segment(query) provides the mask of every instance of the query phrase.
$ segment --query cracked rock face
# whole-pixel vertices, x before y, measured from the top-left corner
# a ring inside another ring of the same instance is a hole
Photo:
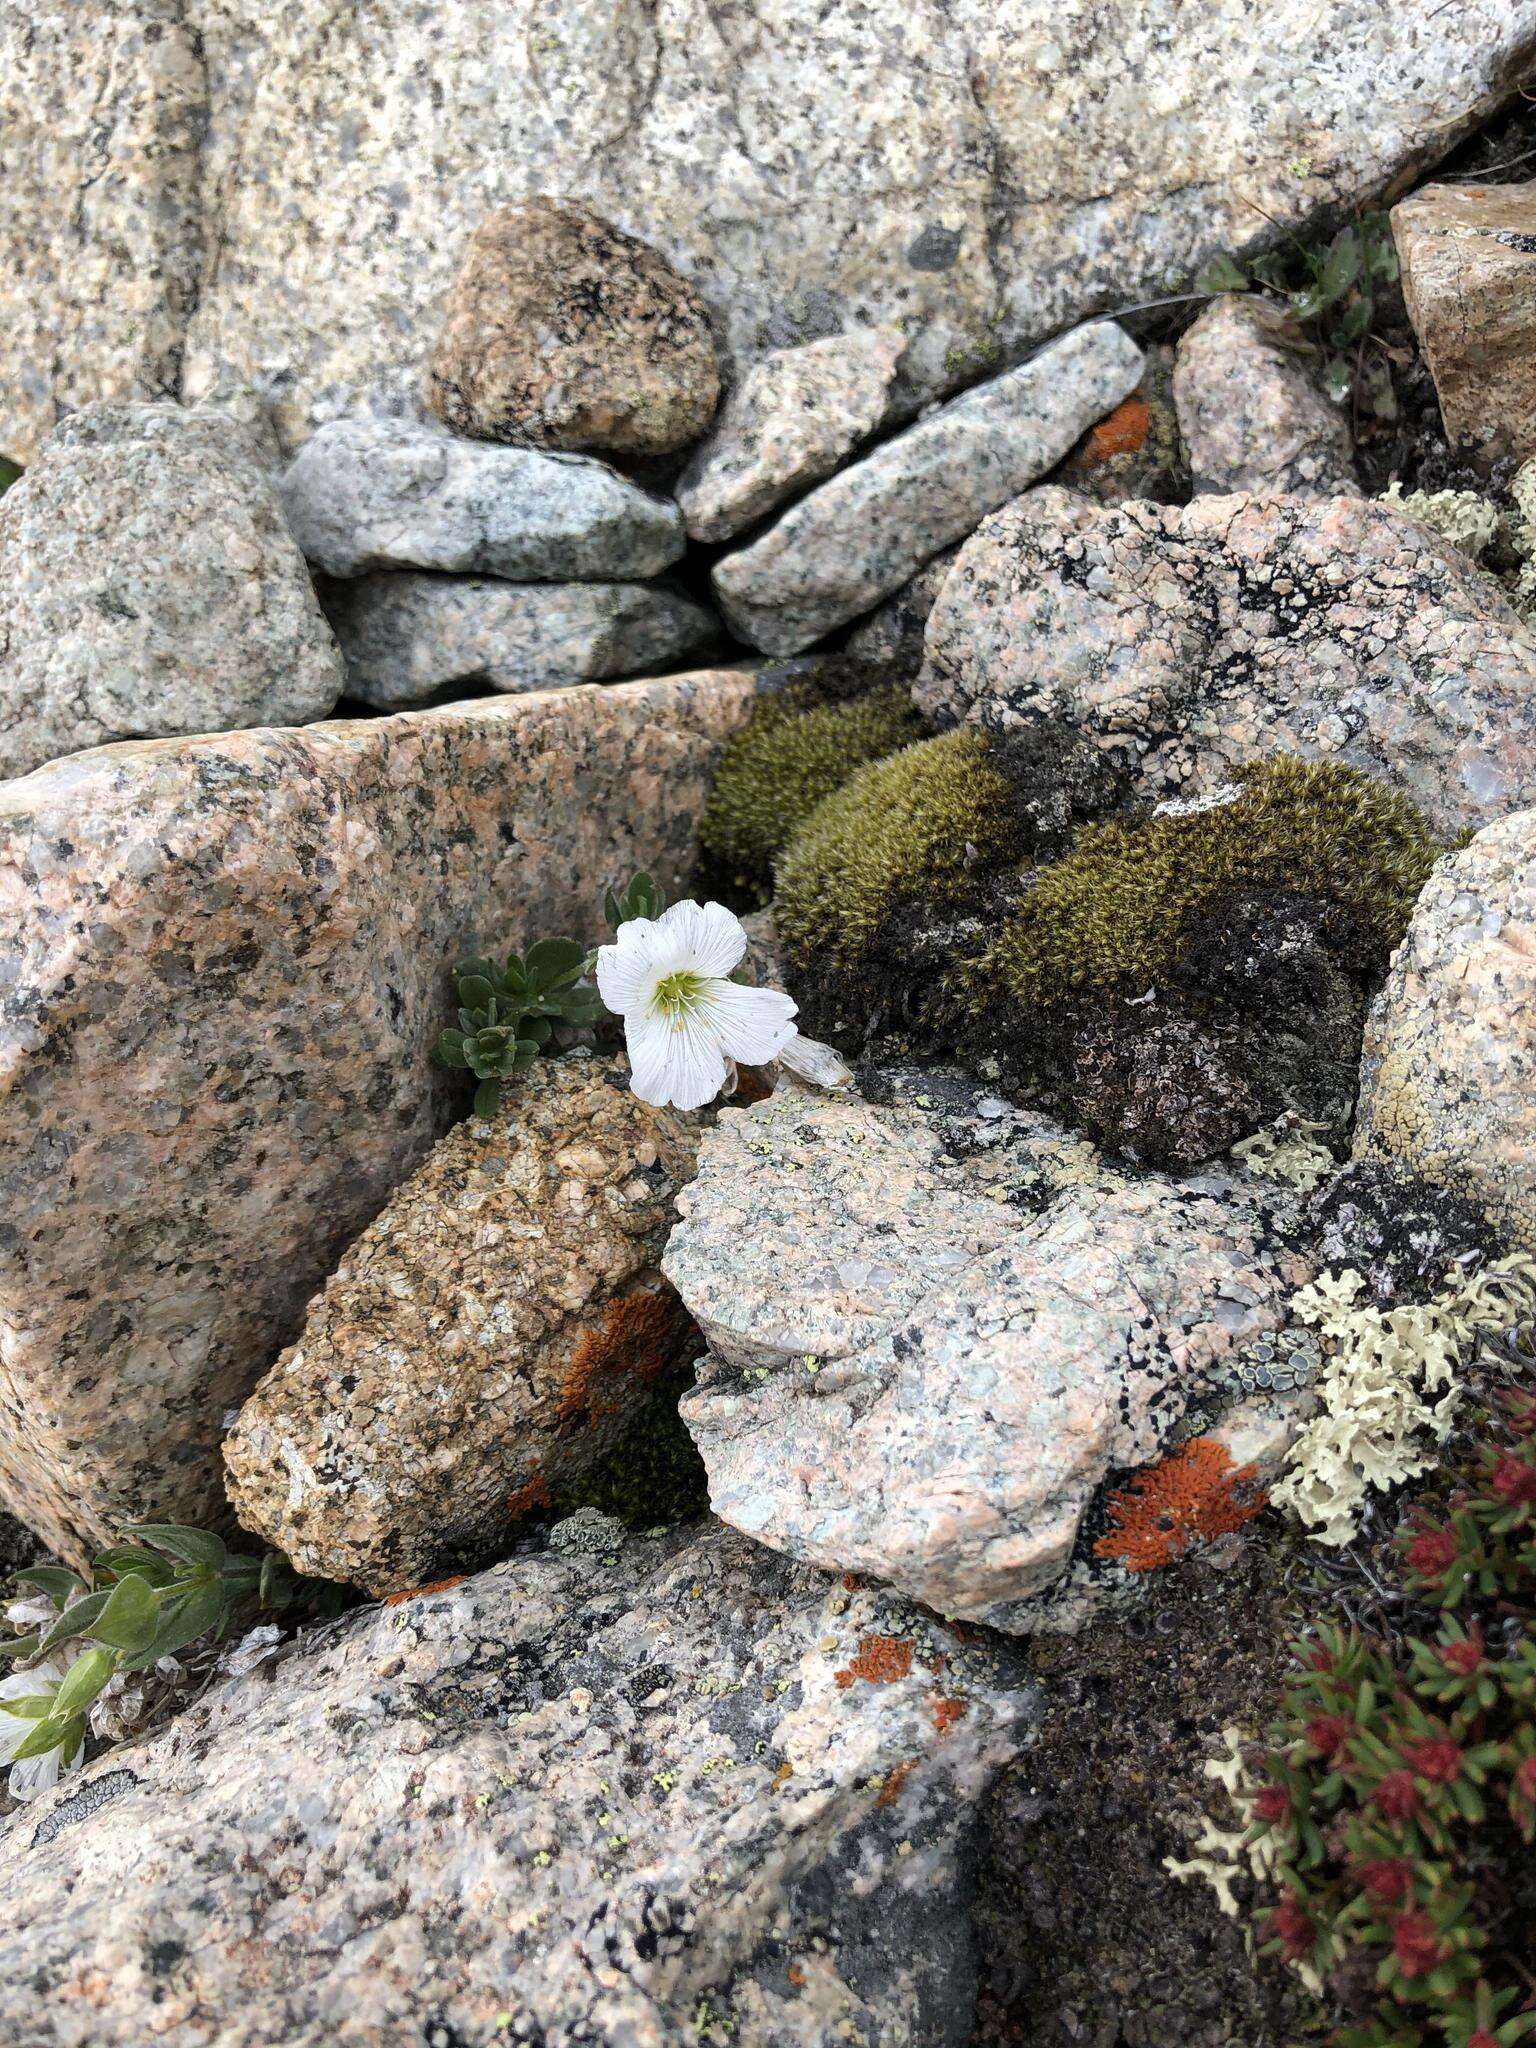
[[[754,2048],[814,2048],[841,2040],[901,2048],[959,2048],[970,2036],[975,1972],[964,1915],[966,1849],[976,1801],[1026,1732],[1031,1696],[1005,1692],[995,1653],[872,1591],[851,1592],[717,1528],[661,1542],[630,1541],[616,1558],[530,1556],[396,1608],[369,1608],[193,1706],[159,1740],[123,1750],[11,1821],[0,1883],[0,2025],[14,2048],[205,2048],[213,2015],[221,2048],[419,2048],[423,2040],[671,2048],[707,2022]]]
[[[896,368],[907,344],[900,328],[886,325],[774,352],[749,370],[729,397],[715,427],[678,482],[676,494],[690,537],[711,542],[729,539],[799,489],[830,474],[854,446],[879,425],[885,413]]]
[[[1138,795],[1172,799],[1219,785],[1232,767],[1281,753],[1343,761],[1403,791],[1448,836],[1536,800],[1536,639],[1488,577],[1421,523],[1390,506],[1348,498],[1201,497],[1184,508],[1134,504],[1102,512],[1054,486],[1024,495],[986,521],[960,551],[931,613],[916,701],[940,725],[964,721],[1001,731],[1053,717],[1081,727],[1133,775]]]
[[[288,524],[310,563],[329,577],[351,577],[372,569],[405,568],[480,573],[520,581],[617,580],[656,576],[680,557],[686,544],[678,510],[591,457],[485,445],[404,421],[357,419],[330,423],[310,439],[289,467],[279,487]]]
[[[1536,811],[1527,810],[1494,823],[1437,867],[1426,887],[1367,1024],[1356,1156],[1397,1161],[1432,1185],[1474,1200],[1515,1243],[1536,1252]]]
[[[224,1448],[230,1498],[243,1523],[308,1574],[384,1593],[420,1584],[490,1552],[510,1527],[509,1500],[548,1494],[549,1481],[589,1466],[612,1445],[654,1381],[681,1356],[686,1321],[657,1270],[678,1189],[694,1172],[698,1119],[638,1102],[624,1061],[580,1052],[538,1061],[510,1085],[493,1119],[472,1117],[453,1128],[356,1241],[310,1307],[301,1334],[247,1401]]]
[[[300,1329],[305,1307],[339,1256],[449,1125],[456,1087],[428,1058],[447,1011],[449,963],[478,947],[522,946],[547,933],[598,939],[602,889],[644,867],[673,889],[692,864],[694,827],[724,740],[748,714],[755,686],[747,675],[703,672],[656,682],[525,696],[391,718],[116,748],[54,766],[0,790],[0,954],[11,966],[0,1002],[0,1341],[0,1496],[71,1558],[137,1519],[205,1521],[222,1511],[222,1420]]]
[[[15,11],[0,29],[0,71],[13,87],[0,158],[9,205],[0,226],[0,276],[13,281],[0,327],[0,450],[27,461],[60,404],[131,389],[162,394],[204,395],[231,373],[272,387],[285,446],[363,400],[410,401],[467,237],[489,209],[545,192],[578,199],[660,249],[710,304],[737,374],[770,350],[897,320],[914,339],[904,378],[922,400],[1103,308],[1176,290],[1211,256],[1267,232],[1256,207],[1285,227],[1381,187],[1440,151],[1509,89],[1536,38],[1533,0],[1277,1],[1264,10],[1209,0],[865,0],[856,8],[761,0],[746,10],[717,1],[445,0],[429,10],[402,0],[338,11],[331,0],[293,0],[276,18],[239,0],[143,0],[133,7]]]
[[[1087,1143],[961,1078],[914,1072],[889,1076],[890,1106],[784,1090],[746,1112],[726,1111],[702,1143],[698,1178],[683,1194],[663,1265],[711,1348],[682,1414],[707,1464],[714,1512],[767,1545],[827,1567],[869,1572],[942,1613],[1022,1631],[1041,1620],[1040,1601],[1072,1568],[1085,1513],[1111,1471],[1154,1460],[1223,1357],[1281,1322],[1289,1294],[1311,1271],[1289,1242],[1290,1200],[1275,1186],[1210,1175],[1183,1181],[1118,1176]]]
[[[388,710],[421,704],[446,687],[477,680],[509,694],[606,680],[681,661],[722,638],[719,622],[710,611],[671,589],[643,583],[520,583],[404,572],[383,572],[322,585],[322,602],[345,659],[348,694]]]
[[[1536,183],[1502,185],[1429,185],[1397,204],[1391,216],[1407,310],[1433,374],[1447,436],[1454,442],[1468,439],[1494,455],[1512,454],[1524,462],[1536,454]]]
[[[214,732],[262,724],[301,724],[327,715],[342,692],[341,660],[271,486],[242,427],[215,414],[185,412],[176,406],[127,403],[89,407],[63,423],[31,470],[0,501],[0,779],[26,774],[50,759],[128,737]]]
[[[1122,328],[1099,321],[1067,335],[1025,364],[975,388],[881,445],[808,494],[749,545],[724,557],[713,570],[714,589],[732,628],[752,645],[777,655],[797,652],[907,584],[925,562],[972,531],[977,522],[1055,464],[1089,426],[1134,390],[1142,376],[1142,354]]]
[[[1217,298],[1201,314],[1179,342],[1172,391],[1196,491],[1216,493],[1261,492],[1361,495],[1353,471],[1349,424],[1341,409],[1331,404],[1310,375],[1294,329],[1273,303],[1251,294]]]
[[[582,207],[541,198],[491,212],[471,236],[430,365],[426,389],[427,406],[458,433],[551,449],[598,449],[638,457],[664,455],[694,443],[708,424],[718,399],[719,379],[708,312],[697,294],[657,250]]]

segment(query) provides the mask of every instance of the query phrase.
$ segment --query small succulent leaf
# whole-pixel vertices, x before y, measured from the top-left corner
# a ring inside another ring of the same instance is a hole
[[[527,1040],[540,1047],[548,1043],[553,1027],[549,1019],[542,1017],[523,1017],[516,1028],[519,1041]]]
[[[475,1115],[486,1118],[493,1115],[500,1103],[502,1091],[500,1080],[495,1078],[484,1078],[475,1093],[473,1107]]]
[[[492,981],[482,973],[475,972],[459,976],[457,982],[457,994],[460,1004],[473,1008],[485,1007],[492,999],[494,994]]]
[[[545,988],[582,971],[587,953],[584,947],[569,938],[545,938],[537,941],[530,947],[526,959],[529,978]]]

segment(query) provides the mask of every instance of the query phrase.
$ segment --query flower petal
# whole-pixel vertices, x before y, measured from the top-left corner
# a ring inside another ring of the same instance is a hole
[[[716,1036],[702,1020],[689,1019],[677,1026],[662,1016],[626,1018],[626,1043],[631,1063],[633,1092],[643,1101],[659,1107],[671,1105],[681,1109],[696,1109],[713,1100],[724,1085],[727,1061]]]
[[[670,949],[656,921],[635,918],[618,927],[614,943],[598,948],[596,975],[599,992],[605,1005],[616,1014],[622,1015],[639,1004],[660,960]]]
[[[702,904],[685,899],[664,912],[658,923],[686,957],[678,963],[706,977],[727,977],[746,951],[747,937],[739,919],[718,901]]]
[[[23,1801],[32,1799],[55,1785],[60,1774],[61,1762],[59,1750],[54,1748],[12,1765],[7,1783],[12,1797]]]
[[[753,988],[722,980],[710,987],[706,1014],[724,1052],[745,1064],[762,1065],[777,1057],[796,1032],[792,1021],[798,1011],[794,1000],[781,991]]]
[[[853,1078],[852,1070],[835,1049],[796,1031],[788,1043],[781,1048],[777,1056],[781,1065],[817,1087],[833,1090],[849,1087]]]

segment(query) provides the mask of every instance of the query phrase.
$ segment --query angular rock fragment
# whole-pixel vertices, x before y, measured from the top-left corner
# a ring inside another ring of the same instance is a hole
[[[1536,811],[1528,810],[1496,821],[1438,867],[1423,893],[1367,1027],[1356,1145],[1357,1157],[1393,1162],[1431,1185],[1470,1199],[1517,1245],[1536,1252]]]
[[[1434,378],[1446,432],[1453,443],[1468,439],[1491,456],[1512,455],[1523,461],[1536,457],[1536,181],[1521,184],[1426,186],[1398,203],[1391,216],[1407,310]]]
[[[670,680],[467,704],[425,714],[113,749],[55,766],[0,791],[0,955],[11,969],[0,999],[0,1310],[6,1369],[0,1401],[0,1493],[27,1522],[74,1557],[138,1519],[205,1521],[220,1511],[223,1419],[298,1332],[306,1304],[352,1240],[445,1131],[458,1096],[427,1056],[449,1011],[448,965],[467,951],[523,945],[544,934],[601,937],[601,892],[643,867],[673,889],[692,863],[694,826],[723,742],[751,708],[750,676],[705,672]]]
[[[1022,496],[986,521],[963,547],[932,608],[916,701],[937,724],[966,721],[999,731],[1054,718],[1082,728],[1134,777],[1138,795],[1162,800],[1218,788],[1234,766],[1281,753],[1345,761],[1406,794],[1447,836],[1536,800],[1536,638],[1489,578],[1423,524],[1386,504],[1345,498],[1205,496],[1182,508],[1135,504],[1104,511],[1052,486]]]
[[[1309,373],[1296,330],[1276,305],[1252,294],[1218,297],[1202,313],[1179,342],[1172,392],[1197,492],[1312,492],[1322,495],[1360,495],[1353,471],[1349,426],[1343,410],[1331,404]]]
[[[540,198],[489,213],[471,235],[428,372],[426,394],[429,408],[456,432],[543,448],[604,450],[634,456],[660,456],[687,446],[700,436],[715,410],[720,383],[708,310],[695,291],[658,250],[582,206]]]
[[[0,1878],[0,2033],[28,2048],[129,2048],[218,2037],[232,2048],[414,2048],[436,2040],[670,2048],[708,2026],[745,2045],[869,2042],[959,2048],[971,2037],[975,1975],[964,1908],[976,1803],[1028,1730],[1033,1696],[1008,1692],[997,1654],[870,1590],[845,1593],[725,1531],[709,1530],[657,1543],[631,1539],[618,1557],[533,1555],[397,1607],[369,1608],[199,1702],[159,1739],[115,1752],[14,1821]]]
[[[696,452],[675,490],[689,534],[698,541],[721,542],[748,526],[801,487],[822,480],[881,421],[906,340],[899,327],[888,326],[842,334],[770,354],[750,370],[729,397],[708,440]]]
[[[351,577],[368,570],[405,567],[486,574],[520,581],[617,580],[655,576],[681,556],[685,543],[678,509],[589,457],[485,445],[410,422],[363,418],[328,423],[309,440],[285,472],[280,489],[288,524],[311,564],[330,577]]]
[[[1106,320],[1078,329],[1035,356],[932,413],[810,493],[749,546],[725,557],[713,570],[714,586],[728,621],[749,643],[771,653],[795,653],[899,589],[929,559],[970,532],[979,520],[1034,481],[1064,455],[1088,425],[1118,404],[1141,381],[1142,354],[1123,329]]]
[[[723,637],[714,614],[673,590],[640,583],[519,584],[489,579],[436,576],[406,571],[374,574],[323,586],[323,604],[345,659],[347,694],[384,709],[418,705],[449,686],[477,680],[511,693],[610,679],[680,662]]]
[[[682,1414],[707,1464],[714,1512],[771,1547],[830,1568],[868,1572],[943,1613],[1025,1631],[1069,1568],[1088,1507],[1111,1471],[1155,1459],[1227,1354],[1281,1324],[1289,1295],[1312,1270],[1288,1241],[1294,1203],[1280,1188],[1211,1173],[1184,1181],[1116,1175],[1087,1143],[957,1077],[901,1071],[882,1078],[889,1105],[781,1091],[749,1111],[726,1111],[708,1135],[663,1264],[711,1346]]]
[[[514,1080],[492,1119],[470,1118],[450,1132],[350,1248],[309,1309],[301,1335],[247,1400],[224,1447],[230,1497],[242,1521],[307,1574],[384,1593],[420,1584],[491,1552],[508,1531],[510,1498],[555,1493],[609,1448],[652,1384],[682,1357],[686,1319],[658,1271],[678,1189],[694,1172],[698,1119],[647,1107],[631,1093],[626,1062],[579,1052],[537,1062]]]
[[[235,420],[169,405],[125,402],[88,407],[63,423],[27,474],[0,499],[0,779],[25,774],[50,759],[120,739],[222,731],[261,724],[303,723],[328,714],[342,691],[341,662],[302,561],[246,431]]]

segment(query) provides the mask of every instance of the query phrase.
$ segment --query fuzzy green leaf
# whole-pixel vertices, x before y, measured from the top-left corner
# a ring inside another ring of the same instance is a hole
[[[101,1642],[127,1652],[136,1652],[146,1647],[153,1638],[159,1622],[162,1595],[140,1575],[130,1574],[120,1579],[112,1590],[106,1605],[93,1627],[92,1635]]]
[[[63,1567],[47,1566],[32,1566],[17,1572],[14,1576],[17,1583],[30,1586],[41,1592],[61,1610],[70,1597],[85,1590],[83,1581],[74,1572]]]
[[[1228,253],[1221,253],[1205,266],[1196,278],[1195,289],[1199,292],[1214,295],[1247,291],[1249,287],[1249,276]]]
[[[183,1525],[165,1524],[131,1525],[123,1533],[151,1545],[181,1562],[216,1571],[223,1567],[227,1554],[225,1543],[215,1533]]]
[[[66,1718],[83,1712],[100,1693],[114,1674],[119,1661],[118,1652],[113,1648],[98,1646],[88,1650],[75,1659],[59,1685],[54,1704],[54,1716]]]

